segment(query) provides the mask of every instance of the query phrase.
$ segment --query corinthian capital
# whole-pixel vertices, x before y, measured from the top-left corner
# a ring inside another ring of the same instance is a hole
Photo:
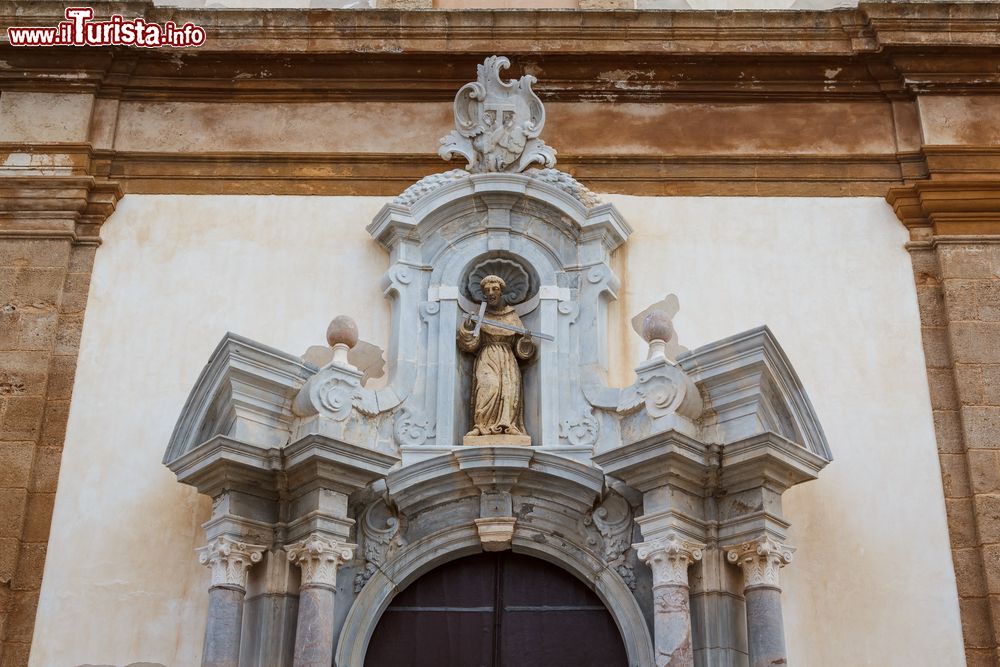
[[[285,550],[290,560],[301,568],[301,583],[302,587],[317,585],[335,587],[338,567],[353,558],[355,545],[328,539],[314,533],[301,541],[285,546]]]
[[[666,585],[688,586],[687,568],[691,563],[701,560],[705,544],[684,540],[675,532],[671,531],[664,536],[652,541],[642,542],[632,546],[636,548],[638,557],[652,569],[654,587]]]
[[[212,540],[208,545],[197,550],[200,562],[211,569],[211,586],[232,586],[245,589],[247,581],[247,572],[250,567],[261,560],[266,547],[258,545],[252,545],[229,538],[225,536],[221,536]]]
[[[766,587],[779,588],[779,572],[780,568],[791,562],[794,549],[768,538],[758,539],[727,549],[727,560],[731,563],[739,565],[743,571],[746,589],[758,587]]]

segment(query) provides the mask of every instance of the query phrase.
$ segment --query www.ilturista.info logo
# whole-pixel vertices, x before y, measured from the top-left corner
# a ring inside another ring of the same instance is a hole
[[[65,10],[66,21],[61,21],[56,27],[7,27],[7,34],[11,46],[89,46],[120,45],[150,48],[165,47],[195,47],[205,43],[206,34],[204,28],[188,22],[179,27],[171,20],[162,25],[148,22],[141,18],[125,19],[119,15],[112,15],[108,21],[92,21],[94,10],[89,7],[70,7]]]

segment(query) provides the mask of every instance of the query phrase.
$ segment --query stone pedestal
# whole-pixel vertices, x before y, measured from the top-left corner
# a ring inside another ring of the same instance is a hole
[[[252,565],[261,560],[265,546],[251,545],[222,536],[214,539],[199,551],[199,561],[210,568],[212,573],[212,584],[209,594],[209,604],[203,650],[202,667],[239,667],[244,600],[246,594],[247,572]]]
[[[355,545],[338,542],[313,533],[306,539],[285,547],[289,559],[300,567],[302,571],[293,663],[294,667],[330,667],[333,663],[333,656],[335,644],[334,619],[335,596],[337,571],[340,565],[352,559]]]
[[[691,620],[687,569],[690,564],[702,558],[702,551],[705,545],[682,540],[676,533],[670,532],[665,536],[655,540],[634,545],[639,558],[652,568],[653,582],[654,639],[656,667],[693,667],[694,661],[691,633]]]
[[[522,446],[527,447],[531,446],[531,437],[526,435],[519,435],[497,434],[498,435],[472,436],[467,435],[463,437],[463,445],[470,446]]]
[[[727,550],[727,560],[741,567],[744,577],[744,593],[746,604],[749,658],[750,667],[768,667],[787,663],[780,596],[779,569],[791,561],[792,549],[768,538],[759,540],[748,542]]]

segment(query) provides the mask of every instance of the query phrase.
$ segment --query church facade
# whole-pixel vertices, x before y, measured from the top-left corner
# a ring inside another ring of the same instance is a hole
[[[215,667],[435,665],[996,665],[1000,632],[1000,206],[1000,7],[994,3],[866,3],[853,7],[700,11],[696,8],[582,5],[494,10],[431,7],[209,9],[124,1],[94,12],[205,30],[201,46],[139,49],[133,46],[0,46],[0,140],[4,146],[0,263],[3,274],[0,484],[0,659],[4,665],[207,665]],[[0,10],[5,26],[55,26],[67,19],[63,2],[15,2]]]

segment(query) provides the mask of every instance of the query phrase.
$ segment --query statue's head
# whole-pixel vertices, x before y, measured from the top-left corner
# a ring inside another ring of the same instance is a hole
[[[504,293],[506,290],[506,284],[503,279],[495,275],[486,275],[480,282],[480,286],[486,302],[492,308],[498,308],[504,304]]]

